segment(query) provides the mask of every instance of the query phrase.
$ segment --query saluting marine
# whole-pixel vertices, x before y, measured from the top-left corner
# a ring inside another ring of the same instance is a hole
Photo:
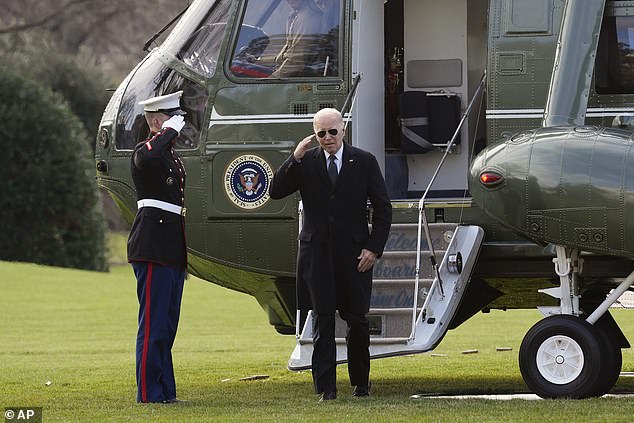
[[[184,117],[185,113],[180,107],[181,90],[174,93],[149,99],[138,103],[144,106],[145,117],[150,129],[149,137],[135,147],[131,163],[131,172],[137,195],[137,211],[128,240],[128,260],[132,265],[137,281],[137,294],[139,302],[138,329],[136,355],[137,402],[177,403],[176,390],[171,351],[177,331],[186,267],[186,244],[184,226],[184,205],[185,169],[174,148],[174,143],[185,124]]]

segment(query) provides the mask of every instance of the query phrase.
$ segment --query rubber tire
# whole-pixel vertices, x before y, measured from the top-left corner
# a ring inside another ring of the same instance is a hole
[[[603,377],[601,373],[604,369],[602,362],[602,357],[605,353],[602,338],[599,330],[581,318],[567,315],[549,316],[535,324],[526,334],[520,347],[519,356],[520,371],[525,382],[532,391],[542,398],[572,398],[576,399],[597,396]],[[559,384],[549,381],[541,374],[537,364],[537,354],[540,347],[543,343],[553,336],[565,336],[570,338],[578,344],[584,359],[584,364],[578,376],[573,380],[564,384]]]
[[[596,385],[594,395],[598,396],[602,396],[609,392],[616,383],[619,377],[622,365],[622,352],[620,346],[616,344],[606,331],[597,326],[597,330],[600,336],[602,351],[602,358],[601,362],[602,368],[601,373],[601,377]]]

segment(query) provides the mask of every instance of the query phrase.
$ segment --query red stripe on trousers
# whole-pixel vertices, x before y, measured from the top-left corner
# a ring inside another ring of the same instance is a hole
[[[149,343],[150,329],[150,311],[151,291],[151,287],[153,266],[153,262],[148,262],[147,275],[146,274],[145,293],[146,297],[145,310],[145,321],[144,340],[141,367],[141,386],[142,402],[147,402],[147,377],[146,373],[147,361],[147,355]]]

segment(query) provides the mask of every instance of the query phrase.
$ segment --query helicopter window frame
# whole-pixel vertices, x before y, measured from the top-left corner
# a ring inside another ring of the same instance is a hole
[[[206,78],[212,78],[216,73],[220,59],[220,55],[227,36],[228,30],[233,21],[233,2],[230,0],[218,0],[213,5],[203,19],[200,20],[196,26],[188,26],[188,28],[195,28],[180,44],[173,43],[165,48],[171,50],[178,45],[177,51],[174,54],[179,61],[201,75]]]
[[[629,14],[606,14],[603,19],[596,55],[594,78],[594,90],[599,95],[621,95],[634,94],[634,16]]]
[[[285,23],[283,32],[274,36],[267,34],[267,23],[275,13],[279,25],[280,16],[284,17],[283,21],[286,22],[291,9],[284,0],[271,0],[265,4],[259,0],[247,0],[243,4],[226,53],[224,69],[226,76],[230,81],[238,83],[283,83],[289,80],[295,81],[316,80],[321,81],[334,79],[339,81],[343,79],[344,71],[343,40],[345,36],[345,4],[343,0],[333,0],[331,14],[323,15],[322,28],[328,27],[330,31],[317,33],[322,38],[310,42],[328,46],[332,53],[323,63],[319,60],[312,62],[304,68],[314,68],[311,72],[299,74],[282,74],[276,70],[282,67],[276,65],[272,59],[279,54],[285,43],[287,36]],[[266,60],[259,63],[261,56],[242,60],[237,57],[246,51],[246,56],[255,49],[259,55],[266,56]],[[255,4],[265,5],[260,9],[263,13],[248,18],[249,6]],[[312,2],[308,7],[321,9],[316,0],[305,0]],[[279,14],[280,10],[288,10],[287,13]],[[330,56],[334,56],[334,60],[330,60]],[[285,4],[282,9],[279,4]]]
[[[183,45],[197,29],[201,27],[203,22],[205,22],[211,10],[215,9],[217,5],[221,0],[210,0],[211,4],[204,2],[196,2],[190,5],[185,13],[167,37],[160,47],[176,57],[178,51],[182,48]]]
[[[180,132],[174,143],[176,149],[180,151],[194,151],[200,148],[204,143],[201,139],[201,135],[206,130],[205,118],[209,94],[207,88],[190,79],[166,65],[153,55],[148,55],[131,77],[123,93],[116,119],[115,140],[113,144],[116,151],[131,151],[139,143],[145,140],[149,134],[149,127],[144,115],[143,107],[138,102],[156,96],[163,95],[182,90],[184,91],[181,101],[181,107],[186,112],[185,119],[185,126]]]

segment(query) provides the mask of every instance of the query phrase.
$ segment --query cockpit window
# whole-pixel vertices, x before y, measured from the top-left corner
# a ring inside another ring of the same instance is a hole
[[[217,66],[219,54],[222,44],[225,39],[225,33],[231,4],[231,0],[224,0],[218,2],[199,27],[188,38],[177,53],[177,57],[185,63],[207,77],[213,76]]]
[[[230,68],[233,75],[242,78],[253,78],[322,77],[339,75],[339,54],[341,18],[341,0],[250,0],[247,5],[245,13],[233,51]]]
[[[116,149],[121,150],[131,150],[138,143],[146,139],[149,133],[149,128],[144,117],[143,108],[137,103],[149,98],[182,90],[181,105],[182,109],[187,112],[185,116],[185,125],[175,143],[176,149],[194,149],[198,147],[200,130],[203,126],[203,122],[208,95],[204,87],[188,79],[162,64],[159,60],[150,55],[135,73],[125,90],[117,118],[116,135]]]
[[[606,16],[603,21],[599,42],[595,70],[595,89],[598,94],[634,94],[634,16]]]

